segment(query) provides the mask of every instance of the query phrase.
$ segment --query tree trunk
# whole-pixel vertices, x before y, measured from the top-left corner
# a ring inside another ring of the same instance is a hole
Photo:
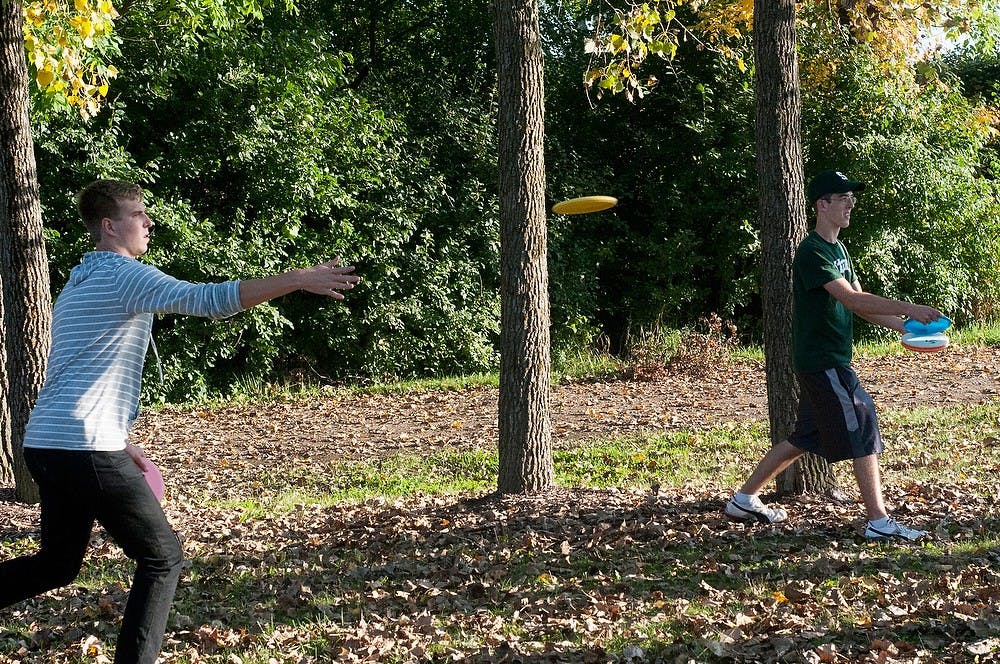
[[[494,0],[496,53],[498,57],[499,113],[498,117],[501,256],[501,349],[499,407],[499,461],[498,492],[504,494],[540,491],[550,488],[554,478],[549,417],[550,363],[549,315],[545,208],[543,60],[537,0]]]
[[[769,416],[772,444],[786,439],[794,427],[798,398],[798,390],[792,366],[791,338],[792,322],[792,264],[795,250],[806,233],[806,219],[800,126],[801,102],[796,46],[795,0],[757,0],[754,4],[754,31],[757,164],[761,219],[763,324]],[[835,485],[831,468],[824,459],[809,455],[777,478],[778,493],[825,492]]]
[[[22,446],[25,426],[43,380],[50,338],[51,304],[46,251],[43,236],[38,184],[29,117],[28,74],[23,43],[22,8],[19,2],[0,0],[0,264],[2,284],[4,360],[9,381],[3,402],[9,414],[4,446],[10,450],[17,500],[37,503],[38,491],[23,462]]]

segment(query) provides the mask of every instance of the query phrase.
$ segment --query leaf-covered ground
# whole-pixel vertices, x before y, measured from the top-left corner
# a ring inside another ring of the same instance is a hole
[[[601,489],[561,487],[542,496],[496,499],[487,492],[328,504],[308,500],[270,513],[258,509],[274,493],[315,492],[325,469],[450,449],[491,450],[496,446],[496,390],[477,389],[393,395],[332,394],[325,398],[205,411],[165,411],[144,415],[135,433],[163,470],[169,485],[165,510],[184,540],[190,563],[177,594],[163,655],[164,662],[436,661],[583,662],[624,661],[976,662],[997,660],[1000,647],[1000,518],[1000,423],[995,408],[962,439],[949,438],[942,457],[920,445],[921,430],[896,437],[896,452],[886,457],[887,499],[898,516],[933,533],[923,546],[872,545],[863,541],[861,508],[809,496],[787,502],[790,523],[751,529],[722,520],[719,509],[733,487],[714,480]],[[552,392],[554,444],[557,450],[628,433],[715,427],[748,420],[767,420],[763,373],[759,366],[741,365],[706,376],[669,375],[649,382],[606,380],[560,385]],[[126,595],[131,566],[98,529],[85,572],[73,586],[0,612],[0,662],[102,661],[109,655]],[[884,412],[930,406],[996,404],[1000,395],[1000,349],[953,348],[944,353],[858,360],[858,372]],[[7,558],[31,547],[23,539],[37,528],[37,509],[10,502],[10,489],[0,489],[0,554]]]

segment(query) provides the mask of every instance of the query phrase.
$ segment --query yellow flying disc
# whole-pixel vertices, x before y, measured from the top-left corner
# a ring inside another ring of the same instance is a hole
[[[618,203],[617,198],[609,196],[597,195],[593,195],[569,199],[558,203],[553,206],[552,212],[565,215],[582,214],[602,211],[613,207]]]

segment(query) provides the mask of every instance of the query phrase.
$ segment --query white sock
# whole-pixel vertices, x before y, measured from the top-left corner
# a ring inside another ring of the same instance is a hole
[[[885,528],[889,526],[890,520],[888,516],[886,516],[874,521],[869,521],[869,525],[874,528],[877,529]]]
[[[753,499],[757,496],[754,494],[747,494],[740,492],[736,492],[734,496],[734,500],[739,504],[745,506],[751,506]]]

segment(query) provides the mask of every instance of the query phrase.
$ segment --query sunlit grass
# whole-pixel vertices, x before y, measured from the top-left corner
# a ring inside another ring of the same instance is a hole
[[[560,353],[553,363],[553,382],[577,380],[586,378],[606,376],[618,374],[625,368],[623,360],[604,350],[596,349],[577,348],[570,351]]]
[[[376,394],[390,394],[432,391],[450,391],[488,387],[497,387],[499,383],[499,375],[495,373],[479,373],[469,375],[453,377],[432,377],[362,385],[350,388],[346,391],[353,392]]]
[[[747,455],[762,454],[768,444],[764,423],[744,423],[700,431],[628,436],[566,445],[553,451],[556,485],[586,488],[672,486],[688,483],[735,482],[745,470]],[[282,489],[273,494],[268,492],[266,483],[249,496],[235,500],[215,501],[205,495],[210,504],[240,510],[244,518],[256,518],[292,510],[299,505],[333,505],[341,502],[358,503],[372,498],[393,499],[417,494],[438,495],[475,494],[495,489],[498,470],[498,456],[495,450],[443,450],[427,455],[399,454],[366,462],[332,462],[319,469],[297,470],[285,479],[297,485],[295,490]]]
[[[553,451],[555,479],[558,486],[587,488],[628,487],[678,487],[688,485],[730,487],[739,485],[771,444],[766,421],[730,422],[704,429],[634,434],[558,444]],[[358,503],[372,498],[393,499],[417,494],[451,495],[488,492],[495,488],[498,471],[497,450],[443,449],[427,454],[396,454],[367,461],[336,461],[288,470],[281,475],[281,482],[261,482],[237,500],[217,502],[205,495],[210,504],[239,509],[247,519],[293,510],[297,505],[334,505],[340,502]],[[904,476],[917,481],[980,482],[987,488],[990,478],[1000,473],[1000,401],[985,404],[882,410],[880,419],[886,450],[881,462],[889,480]],[[835,474],[846,487],[854,485],[850,463],[834,464]]]

